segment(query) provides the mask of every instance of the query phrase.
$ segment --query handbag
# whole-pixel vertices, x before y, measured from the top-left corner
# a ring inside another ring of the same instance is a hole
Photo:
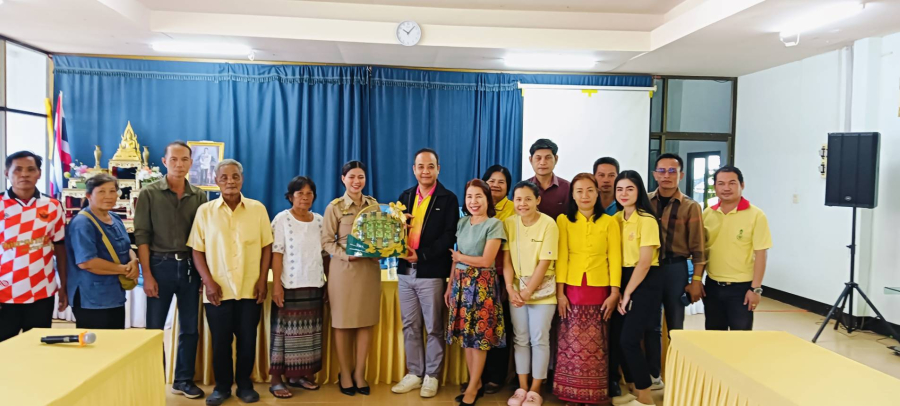
[[[97,228],[101,235],[102,240],[115,264],[121,264],[120,260],[107,236],[95,217],[91,214],[84,210],[80,210],[78,214],[86,217],[92,221]],[[137,281],[128,278],[124,275],[118,275],[119,282],[124,290],[133,290],[137,285]]]
[[[551,275],[547,275],[545,274],[539,286],[531,295],[530,300],[541,300],[555,295],[557,286],[556,281],[555,274]],[[522,220],[517,218],[516,225],[516,233],[517,237],[516,242],[519,267],[521,268],[521,251],[519,247],[519,224]],[[531,277],[527,276],[519,276],[519,291],[525,290],[527,287]]]

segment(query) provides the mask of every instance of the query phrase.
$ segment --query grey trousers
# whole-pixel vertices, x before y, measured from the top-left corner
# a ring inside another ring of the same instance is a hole
[[[534,379],[547,379],[550,360],[550,332],[553,318],[557,308],[557,304],[527,304],[521,307],[510,306],[510,310],[514,333],[514,355],[517,374],[522,375],[531,373]]]
[[[441,369],[444,353],[445,344],[444,307],[443,296],[445,292],[445,283],[443,279],[417,279],[415,269],[409,269],[409,275],[398,275],[398,290],[403,326],[403,332],[408,373],[420,377],[426,376],[437,377]],[[427,337],[423,346],[423,326]]]

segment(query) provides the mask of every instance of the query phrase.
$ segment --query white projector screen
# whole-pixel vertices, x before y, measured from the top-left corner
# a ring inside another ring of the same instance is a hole
[[[529,148],[537,139],[546,138],[553,140],[559,147],[559,161],[555,170],[556,175],[570,181],[577,174],[583,172],[592,173],[594,160],[604,156],[611,156],[618,160],[622,170],[629,169],[638,171],[647,183],[649,146],[650,98],[648,90],[611,90],[583,91],[578,89],[536,88],[525,88],[524,92],[523,143],[522,173],[525,180],[535,175],[529,160]]]

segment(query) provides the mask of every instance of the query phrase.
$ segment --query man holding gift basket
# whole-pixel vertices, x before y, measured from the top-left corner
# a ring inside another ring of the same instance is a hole
[[[456,242],[456,227],[459,220],[459,204],[457,196],[446,188],[437,180],[440,170],[438,153],[431,149],[425,148],[415,153],[413,169],[418,185],[402,192],[398,201],[406,206],[405,212],[410,215],[407,257],[399,259],[398,270],[398,291],[401,309],[408,374],[391,390],[395,393],[406,393],[421,387],[420,396],[427,398],[434,397],[438,390],[438,375],[441,369],[444,353],[444,303],[445,281],[449,276],[452,263],[451,250]],[[428,337],[423,346],[423,325]]]

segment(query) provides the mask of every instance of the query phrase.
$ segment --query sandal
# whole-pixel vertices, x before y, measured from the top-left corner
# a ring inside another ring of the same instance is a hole
[[[292,397],[293,395],[287,388],[283,383],[282,384],[274,385],[269,387],[269,392],[275,397],[279,399],[287,399]]]
[[[306,390],[314,391],[320,389],[320,385],[319,385],[312,381],[304,377],[302,377],[295,380],[288,379],[287,385],[292,387],[299,388]]]

